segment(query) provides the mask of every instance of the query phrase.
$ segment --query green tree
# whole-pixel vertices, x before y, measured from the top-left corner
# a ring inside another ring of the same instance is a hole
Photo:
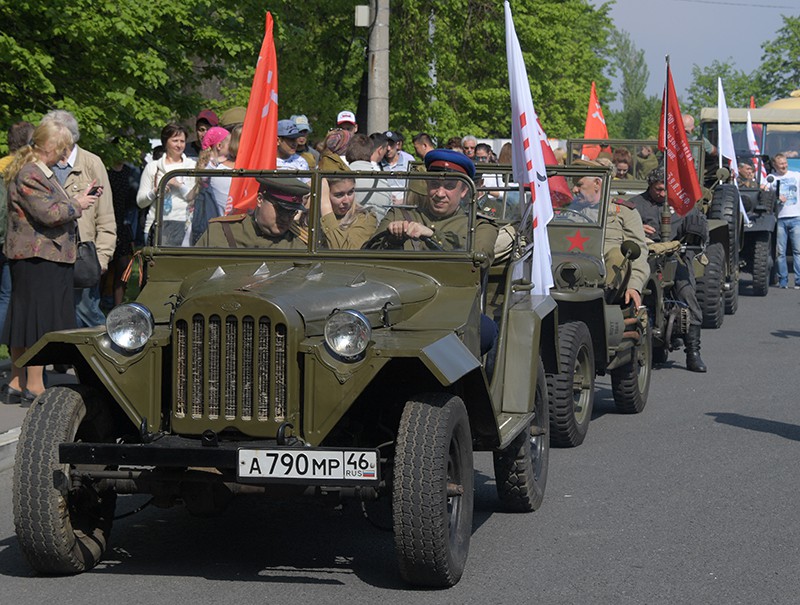
[[[0,113],[3,117],[3,129],[20,118],[35,121],[52,107],[73,111],[81,126],[83,145],[97,152],[109,162],[121,157],[136,158],[142,145],[139,137],[157,133],[166,121],[192,115],[207,102],[199,90],[221,80],[234,84],[246,79],[246,71],[236,64],[252,66],[256,46],[261,42],[252,30],[263,29],[263,11],[260,20],[239,7],[232,9],[212,0],[144,2],[116,2],[109,0],[0,0],[0,19],[5,25],[0,37],[0,68],[4,74],[0,86]]]
[[[775,38],[762,44],[762,63],[758,71],[758,87],[767,100],[785,98],[794,90],[800,87],[800,17],[793,17],[783,15],[783,25],[777,32]]]
[[[391,108],[392,122],[413,131],[431,130],[442,140],[450,136],[470,133],[480,136],[510,136],[510,103],[504,27],[503,4],[494,0],[456,0],[446,3],[423,0],[399,2],[392,5]],[[609,37],[612,28],[607,5],[595,8],[583,0],[519,0],[512,7],[515,27],[527,68],[533,100],[546,132],[551,136],[568,137],[582,133],[591,82],[595,80],[601,94],[610,90],[610,82],[604,74]],[[431,67],[435,68],[435,81],[430,78]]]
[[[724,62],[714,60],[711,65],[704,68],[694,65],[692,71],[693,82],[687,89],[687,102],[681,106],[682,112],[697,115],[702,107],[716,107],[718,100],[718,84],[717,79],[721,78],[728,107],[749,107],[750,96],[756,94],[758,86],[755,74],[748,74],[733,67],[731,58]]]
[[[619,114],[619,118],[615,120],[615,132],[613,136],[631,139],[643,138],[643,121],[646,115],[647,101],[645,90],[649,77],[649,70],[646,63],[643,50],[637,48],[627,32],[619,31],[616,36],[611,55],[615,66],[622,73],[621,90],[621,97],[623,108]]]
[[[161,0],[157,3],[116,2],[109,0],[0,0],[0,70],[0,144],[9,124],[24,118],[36,123],[44,112],[57,107],[74,112],[82,128],[82,144],[110,162],[122,157],[135,159],[146,144],[143,139],[157,134],[165,122],[176,119],[192,125],[192,117],[204,106],[217,110],[246,104],[264,31],[265,9],[263,2],[248,0],[225,4],[214,0]],[[394,0],[391,17],[390,92],[392,126],[410,133],[429,129],[440,138],[470,132],[480,136],[509,136],[510,114],[502,3],[492,0]],[[368,30],[353,27],[353,0],[316,0],[312,6],[288,0],[273,0],[268,7],[273,16],[278,68],[280,118],[305,112],[319,136],[332,124],[338,111],[358,107],[365,71]],[[528,69],[533,98],[548,135],[566,137],[582,133],[591,80],[596,80],[601,96],[610,97],[610,82],[604,75],[611,26],[607,3],[595,8],[584,0],[514,0],[514,19]]]

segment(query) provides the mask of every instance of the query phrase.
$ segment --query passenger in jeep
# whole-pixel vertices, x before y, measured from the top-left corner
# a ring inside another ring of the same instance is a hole
[[[609,204],[605,231],[604,250],[604,261],[606,268],[606,284],[611,285],[616,275],[622,273],[623,259],[620,246],[624,240],[632,240],[638,245],[642,252],[640,256],[632,262],[631,274],[625,289],[624,302],[627,305],[631,303],[638,308],[641,304],[641,293],[650,272],[647,260],[647,247],[641,217],[635,210],[635,206],[622,199],[615,199]],[[602,192],[602,178],[588,175],[575,180],[573,188],[577,201],[568,207],[574,211],[573,205],[580,208],[580,212],[597,222]]]
[[[210,220],[207,231],[201,236],[196,245],[200,247],[301,249],[308,248],[294,219],[295,215],[307,212],[303,199],[310,194],[309,186],[295,178],[265,177],[256,177],[260,187],[257,196],[257,205],[253,212],[219,217]]]
[[[460,179],[446,178],[443,174],[443,178],[425,181],[427,188],[427,197],[420,208],[390,208],[386,216],[378,227],[376,234],[386,232],[389,243],[410,250],[423,249],[423,243],[430,247],[448,250],[465,249],[469,228],[469,219],[461,203],[468,204],[469,187]],[[463,154],[450,150],[437,149],[426,154],[425,159],[426,168],[429,173],[461,173],[473,179],[475,175],[475,167],[472,161]],[[486,254],[485,268],[490,265],[494,254],[494,246],[498,231],[498,226],[486,218],[478,218],[475,227],[475,249]]]

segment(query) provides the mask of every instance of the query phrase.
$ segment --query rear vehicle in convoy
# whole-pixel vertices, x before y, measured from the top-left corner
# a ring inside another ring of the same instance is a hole
[[[776,193],[769,183],[772,170],[771,157],[780,152],[799,149],[800,145],[800,97],[787,100],[797,102],[797,108],[757,108],[753,109],[733,108],[728,109],[737,161],[746,160],[754,166],[755,184],[751,186],[739,185],[739,190],[749,221],[743,221],[740,263],[743,269],[752,275],[752,295],[766,296],[775,274],[775,251],[778,207]],[[717,144],[717,108],[705,108],[700,111],[703,136]],[[754,154],[749,145],[746,128],[748,111],[750,115],[756,141],[761,154]],[[718,157],[706,157],[706,166],[717,165]],[[798,158],[791,158],[790,162],[799,163]]]
[[[643,411],[648,398],[652,357],[652,331],[647,308],[636,309],[623,305],[624,280],[615,281],[612,287],[607,287],[604,250],[611,185],[610,174],[606,169],[581,166],[549,166],[548,173],[555,216],[548,226],[554,283],[551,294],[558,306],[559,334],[559,366],[557,371],[547,373],[550,392],[550,437],[552,445],[573,447],[582,443],[587,433],[594,403],[596,375],[610,375],[615,406],[621,413],[637,413]],[[485,174],[479,190],[479,210],[493,215],[508,228],[514,227],[505,217],[518,203],[517,186],[510,182],[509,167],[481,166]],[[592,213],[584,213],[569,206],[573,199],[571,191],[572,183],[586,175],[602,179],[601,200]],[[662,290],[651,283],[646,287],[655,311],[663,316]],[[632,261],[644,252],[634,242],[623,242],[622,255]],[[622,268],[622,274],[630,270],[628,261]]]
[[[154,244],[142,251],[149,277],[136,302],[112,310],[106,327],[48,334],[26,353],[23,364],[73,363],[80,384],[48,388],[29,410],[17,449],[14,480],[14,521],[22,552],[36,571],[49,574],[77,573],[94,567],[107,551],[117,496],[145,492],[160,508],[180,504],[199,516],[222,512],[235,495],[256,494],[284,499],[303,495],[350,497],[385,505],[391,514],[400,573],[412,585],[451,586],[461,578],[469,550],[473,508],[473,451],[492,451],[498,495],[505,510],[529,512],[542,505],[548,471],[549,425],[546,373],[557,372],[557,319],[554,299],[530,293],[530,238],[513,241],[508,255],[487,269],[486,254],[475,250],[472,228],[476,220],[471,180],[450,174],[442,186],[454,182],[470,189],[464,206],[467,241],[446,251],[430,242],[411,250],[395,249],[377,237],[365,249],[341,250],[328,246],[320,214],[321,180],[339,175],[277,172],[265,174],[275,181],[301,178],[310,184],[308,223],[292,227],[306,243],[296,249],[212,245],[188,247],[162,245],[161,208],[157,212]],[[403,197],[410,209],[436,176],[424,173],[404,176],[394,198]],[[495,320],[500,330],[493,348],[484,356],[479,349],[482,314]],[[205,176],[244,178],[255,174],[212,171]],[[166,177],[157,200],[163,204]],[[176,171],[170,177],[194,176]]]

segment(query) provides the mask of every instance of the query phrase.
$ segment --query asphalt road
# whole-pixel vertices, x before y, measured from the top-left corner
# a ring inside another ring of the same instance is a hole
[[[800,475],[800,410],[797,397],[800,344],[800,291],[772,289],[767,299],[741,298],[738,315],[726,317],[721,330],[703,331],[703,356],[711,371],[705,376],[683,370],[683,354],[672,353],[673,365],[655,370],[648,405],[640,416],[617,415],[604,380],[586,442],[576,450],[552,450],[545,504],[536,514],[514,515],[498,512],[489,455],[478,455],[476,510],[469,563],[461,583],[447,591],[412,590],[401,583],[396,572],[391,534],[377,529],[364,520],[355,502],[340,510],[317,503],[272,505],[242,498],[220,518],[192,518],[182,509],[149,509],[115,523],[111,553],[97,569],[79,576],[62,578],[34,577],[17,547],[11,513],[11,470],[0,472],[0,604],[83,603],[305,603],[390,604],[394,603],[699,604],[794,604],[800,602],[800,505],[797,488]],[[117,513],[134,509],[142,497],[123,497]]]

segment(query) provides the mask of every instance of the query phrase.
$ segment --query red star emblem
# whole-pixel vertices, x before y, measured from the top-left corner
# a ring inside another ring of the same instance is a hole
[[[575,234],[571,237],[566,238],[571,244],[567,251],[570,251],[574,249],[579,249],[580,251],[584,251],[584,243],[590,239],[589,237],[585,237],[581,235],[578,229]]]

